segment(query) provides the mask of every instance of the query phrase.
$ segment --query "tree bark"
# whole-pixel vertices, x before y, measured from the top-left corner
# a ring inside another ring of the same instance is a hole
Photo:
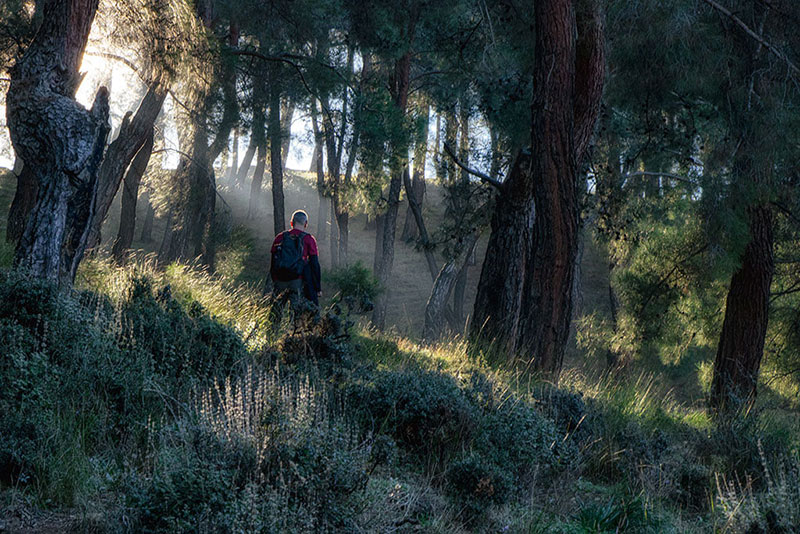
[[[142,201],[146,206],[146,210],[141,233],[140,240],[145,243],[151,242],[153,240],[152,236],[152,232],[155,216],[155,210],[150,200],[150,193],[146,189]]]
[[[244,186],[248,174],[257,149],[257,145],[254,141],[255,134],[251,132],[251,138],[240,166],[236,175],[236,182],[237,186]],[[263,128],[263,123],[259,126],[258,126],[254,117],[253,130],[254,133],[257,127]]]
[[[312,170],[316,172],[316,186],[318,197],[318,216],[316,225],[318,229],[317,234],[318,239],[322,240],[326,239],[326,225],[328,217],[328,204],[325,195],[325,178],[324,173],[323,150],[324,140],[319,126],[316,103],[316,98],[311,102],[311,116],[312,126],[315,142],[315,146],[311,164]]]
[[[78,69],[98,5],[98,0],[48,0],[43,3],[42,24],[33,41],[13,68],[6,100],[9,133],[16,153],[34,173],[39,187],[36,203],[29,215],[15,255],[15,265],[27,270],[34,276],[71,283],[86,246],[87,231],[94,215],[93,202],[97,187],[97,173],[102,157],[108,131],[108,90],[103,87],[98,91],[91,110],[86,110],[73,99],[79,80]]]
[[[124,262],[126,254],[133,242],[136,218],[136,209],[140,182],[149,162],[153,147],[153,129],[141,148],[134,158],[124,178],[121,205],[120,219],[117,237],[112,248],[112,256],[119,265]]]
[[[773,216],[768,200],[773,162],[768,159],[760,163],[757,159],[770,152],[765,144],[767,137],[759,137],[753,130],[753,126],[747,124],[732,168],[735,192],[749,204],[747,211],[750,235],[750,239],[744,250],[739,268],[732,276],[726,300],[725,314],[714,363],[711,391],[709,400],[712,411],[718,414],[744,413],[755,401],[760,364],[763,356],[765,338],[768,325],[770,288],[774,270],[773,243]],[[746,117],[747,122],[756,122],[758,118]]]
[[[38,182],[31,166],[23,164],[17,176],[17,188],[8,214],[6,240],[9,243],[17,244],[21,238],[29,214],[33,208],[36,202],[38,191]]]
[[[283,170],[285,171],[291,143],[291,128],[296,107],[292,99],[287,97],[284,101],[281,111],[281,165]]]
[[[268,149],[265,128],[265,117],[266,113],[264,101],[263,87],[259,84],[254,87],[253,118],[253,125],[248,153],[252,147],[258,154],[256,166],[251,184],[248,211],[248,218],[252,218],[256,217],[259,207],[264,172],[266,165],[267,153]],[[252,159],[252,155],[248,161],[246,153],[245,157],[248,167]]]
[[[252,219],[257,216],[261,193],[263,178],[266,165],[267,153],[267,149],[266,142],[261,142],[258,148],[258,154],[256,166],[251,184],[248,212],[248,218]]]
[[[528,245],[532,237],[534,212],[533,198],[530,189],[530,155],[523,150],[515,159],[510,172],[495,200],[495,206],[491,221],[491,232],[481,272],[469,331],[471,344],[476,348],[487,351],[487,355],[494,359],[513,359],[522,298],[522,288],[525,277]]]
[[[576,15],[571,0],[544,0],[534,3],[535,27],[534,98],[531,123],[532,154],[518,156],[498,195],[492,222],[492,231],[479,285],[470,333],[473,343],[494,343],[511,358],[522,359],[545,376],[557,381],[560,372],[571,319],[573,281],[578,232],[578,204],[577,177],[578,161],[585,154],[597,116],[604,78],[603,29],[597,2],[578,13],[578,43],[575,36]]]
[[[537,147],[532,156],[533,195],[536,212],[523,289],[523,300],[515,351],[543,375],[558,380],[569,330],[572,306],[572,286],[578,234],[578,202],[576,148],[573,134],[575,105],[575,63],[574,14],[572,2],[568,0],[535,3],[536,41],[535,80],[545,82],[537,84],[534,93],[532,128],[532,146]]]
[[[282,143],[280,86],[278,81],[280,72],[277,65],[272,65],[272,71],[270,89],[270,100],[268,120],[268,133],[270,149],[270,156],[272,188],[274,236],[286,229],[286,217],[284,204],[283,177],[281,150]]]
[[[239,128],[235,127],[233,131],[233,144],[230,153],[230,160],[226,180],[230,186],[234,186],[234,179],[238,168],[239,144]]]
[[[732,277],[726,301],[726,307],[722,330],[714,363],[710,402],[711,407],[716,413],[735,412],[748,409],[755,400],[759,370],[763,352],[768,320],[769,297],[774,268],[773,249],[773,224],[772,215],[768,207],[760,206],[752,209],[749,217],[751,238],[745,249],[741,266]]]

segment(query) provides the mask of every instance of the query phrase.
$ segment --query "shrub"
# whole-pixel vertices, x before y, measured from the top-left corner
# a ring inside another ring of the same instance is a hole
[[[523,494],[530,489],[537,476],[548,476],[554,473],[557,468],[567,466],[577,457],[577,451],[573,445],[564,441],[552,421],[545,418],[528,403],[509,396],[498,408],[486,414],[483,419],[475,441],[476,450],[514,479],[517,490]]]
[[[291,364],[302,362],[324,362],[341,364],[348,360],[351,354],[351,340],[350,329],[353,324],[342,312],[338,306],[334,306],[320,313],[315,305],[308,303],[308,307],[302,307],[294,311],[295,315],[290,323],[286,325],[284,333],[277,341],[274,348],[283,362]]]
[[[222,374],[231,369],[234,362],[243,358],[247,352],[241,340],[233,330],[212,319],[197,301],[191,301],[185,311],[174,297],[168,284],[156,292],[149,277],[135,276],[130,279],[128,289],[119,305],[122,330],[118,336],[120,345],[129,350],[147,353],[152,359],[153,370],[167,378],[175,388],[180,384],[190,386],[193,380]]]
[[[451,463],[446,474],[449,493],[455,497],[459,506],[463,511],[463,521],[468,525],[479,521],[491,505],[505,503],[512,491],[513,483],[507,472],[477,454],[470,454]]]
[[[593,504],[582,506],[576,516],[577,522],[587,534],[594,533],[601,534],[605,533],[614,534],[627,532],[634,533],[655,533],[660,532],[658,522],[653,519],[652,515],[648,516],[641,500],[637,498],[625,498],[617,499],[613,498],[603,505]]]
[[[586,401],[581,393],[568,391],[548,385],[543,385],[536,388],[533,393],[534,397],[538,402],[537,406],[542,413],[555,424],[561,434],[579,446],[584,446],[594,439],[598,431],[597,427],[599,415],[591,400]]]
[[[403,447],[418,458],[436,461],[443,460],[450,456],[463,444],[468,442],[477,427],[478,413],[452,377],[441,373],[416,370],[404,370],[381,374],[369,383],[351,389],[351,404],[360,410],[365,423],[376,433],[389,433]]]
[[[382,291],[379,281],[375,277],[370,269],[366,268],[362,262],[358,261],[353,264],[333,270],[326,276],[337,288],[338,292],[334,300],[345,304],[352,311],[358,313],[365,313],[372,310],[374,301]]]
[[[0,364],[0,416],[0,484],[30,484],[43,501],[70,505],[91,490],[92,468],[89,461],[103,446],[141,437],[148,419],[160,419],[164,412],[178,406],[193,384],[205,383],[215,374],[225,372],[248,353],[233,330],[212,320],[198,305],[185,310],[164,289],[156,295],[149,278],[128,278],[118,301],[92,293],[59,290],[55,285],[16,273],[0,271],[0,346],[4,347]]]

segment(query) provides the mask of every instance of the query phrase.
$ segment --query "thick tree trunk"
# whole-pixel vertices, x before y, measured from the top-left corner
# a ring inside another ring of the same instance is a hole
[[[272,190],[274,231],[274,235],[284,231],[286,227],[286,217],[284,203],[282,159],[281,154],[282,138],[281,133],[281,108],[279,78],[280,72],[277,66],[273,66],[270,88],[270,102],[268,120],[268,131],[270,150],[270,155]]]
[[[526,361],[532,361],[535,369],[548,377],[557,379],[560,372],[569,331],[572,307],[572,287],[578,235],[578,214],[577,167],[573,128],[575,108],[575,60],[574,15],[572,2],[568,0],[535,3],[536,29],[535,79],[544,81],[535,87],[532,124],[532,146],[536,147],[531,160],[535,217],[523,290],[523,300],[515,352]]]
[[[36,203],[28,218],[15,254],[15,265],[26,269],[34,276],[71,283],[86,246],[87,231],[94,215],[93,202],[97,187],[97,173],[102,157],[108,131],[108,91],[102,87],[98,92],[91,110],[86,110],[73,99],[79,79],[78,69],[98,5],[98,0],[46,0],[43,5],[42,24],[33,41],[11,71],[11,79],[6,101],[9,133],[16,153],[33,171],[39,186]]]
[[[394,154],[395,162],[390,181],[387,210],[383,217],[383,230],[381,252],[380,257],[377,261],[376,275],[384,290],[376,300],[372,316],[372,323],[381,330],[385,327],[386,315],[390,294],[389,288],[393,265],[395,236],[396,232],[400,193],[403,181],[403,173],[407,172],[407,146],[401,145],[394,147]],[[395,107],[399,114],[404,115],[406,111],[409,88],[409,77],[411,58],[410,52],[406,54],[396,61],[391,82],[391,90]]]
[[[38,182],[31,166],[22,164],[22,167],[17,175],[17,188],[8,214],[6,240],[10,243],[17,244],[21,238],[28,216],[32,210],[36,202],[38,191]]]
[[[492,359],[513,359],[522,299],[522,289],[525,276],[528,246],[533,232],[534,207],[530,187],[530,154],[522,151],[516,158],[509,174],[496,198],[491,224],[491,232],[481,273],[469,331],[471,343],[480,350],[485,350]]]
[[[498,196],[492,223],[492,233],[481,276],[470,333],[473,340],[481,343],[494,342],[512,358],[522,358],[541,373],[556,381],[560,372],[571,319],[573,281],[578,232],[577,162],[586,151],[597,116],[604,77],[603,31],[599,8],[596,2],[578,14],[578,43],[575,38],[575,16],[572,0],[543,0],[535,3],[536,48],[534,70],[534,98],[531,128],[533,150],[528,163],[521,164],[519,156]]]
[[[733,166],[734,176],[743,196],[760,195],[757,199],[747,198],[751,204],[748,210],[750,240],[744,250],[741,266],[732,276],[726,302],[725,314],[714,364],[710,400],[710,408],[718,414],[743,412],[750,408],[756,397],[758,377],[768,323],[770,287],[774,271],[773,244],[773,217],[770,207],[764,200],[769,195],[764,191],[770,180],[772,162],[758,163],[756,158],[769,151],[752,132],[747,134],[739,149],[739,155]]]
[[[124,178],[121,203],[120,219],[117,237],[112,248],[112,255],[117,263],[123,263],[127,252],[130,248],[133,241],[136,218],[136,209],[140,182],[149,162],[153,147],[153,129],[141,148],[134,158]]]

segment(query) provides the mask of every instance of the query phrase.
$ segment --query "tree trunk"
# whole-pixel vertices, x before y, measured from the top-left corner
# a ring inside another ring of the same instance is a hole
[[[136,208],[140,183],[149,162],[153,147],[153,130],[150,134],[142,147],[134,158],[124,178],[121,205],[120,219],[117,237],[112,248],[112,256],[119,265],[124,262],[126,253],[130,248],[133,241],[136,218]]]
[[[411,206],[410,195],[413,194],[416,202],[419,206],[423,206],[426,185],[425,178],[425,164],[427,152],[427,141],[429,129],[429,107],[425,101],[421,103],[422,111],[420,119],[423,123],[422,128],[416,140],[414,155],[412,186],[411,191],[405,191],[410,202],[406,212],[405,222],[402,235],[402,239],[407,242],[413,241],[419,237],[418,229]]]
[[[257,150],[258,154],[256,166],[251,184],[248,211],[248,218],[252,218],[256,217],[259,209],[263,179],[266,163],[268,149],[265,128],[265,117],[266,113],[264,101],[264,86],[257,83],[254,87],[253,116],[253,125],[248,152],[252,149]],[[248,167],[252,159],[252,155],[249,160],[246,153],[245,158]]]
[[[274,235],[284,231],[286,227],[286,217],[284,204],[283,177],[281,150],[282,144],[280,86],[278,82],[280,73],[277,65],[272,65],[272,71],[270,89],[270,102],[268,120],[268,130],[270,150],[270,155],[272,190],[274,231]]]
[[[766,137],[760,140],[754,132],[747,132],[738,149],[738,155],[733,165],[734,186],[740,190],[739,194],[750,202],[748,212],[750,239],[744,250],[741,266],[732,276],[726,302],[725,314],[714,364],[710,400],[710,408],[717,414],[743,412],[751,407],[756,397],[758,377],[768,323],[770,287],[774,271],[773,244],[773,215],[767,202],[771,171],[772,161],[760,163],[756,159],[769,152],[769,148],[763,144]]]
[[[233,145],[230,154],[229,163],[226,180],[230,186],[234,186],[234,179],[238,168],[239,144],[239,129],[237,126],[233,131]]]
[[[251,219],[256,217],[258,213],[261,196],[261,191],[267,156],[267,149],[266,142],[261,142],[258,148],[258,154],[256,166],[251,184],[248,212],[248,218]]]
[[[377,328],[382,330],[385,326],[386,314],[390,295],[389,282],[391,278],[394,258],[394,248],[400,192],[403,180],[403,173],[407,172],[407,146],[402,144],[394,147],[393,154],[395,161],[390,181],[387,210],[383,217],[383,229],[381,255],[377,262],[376,276],[384,290],[376,300],[372,316],[372,322]],[[396,61],[391,81],[391,90],[396,111],[401,115],[405,115],[406,111],[409,88],[409,77],[411,58],[411,53],[407,53]]]
[[[492,223],[492,231],[479,285],[470,333],[473,341],[495,343],[512,358],[522,358],[547,377],[558,380],[571,319],[572,290],[578,231],[577,163],[586,151],[597,116],[604,77],[603,31],[599,8],[596,2],[578,15],[578,43],[575,37],[576,18],[571,0],[542,0],[534,4],[536,44],[534,71],[534,97],[531,125],[532,146],[537,147],[528,158],[524,153],[518,156],[498,196]]]
[[[166,88],[159,82],[152,82],[132,118],[130,111],[124,118],[117,137],[109,146],[99,171],[98,187],[94,203],[95,216],[89,232],[87,248],[95,248],[100,244],[102,227],[127,169],[136,155],[153,134],[153,128],[167,94]]]
[[[531,239],[533,228],[534,209],[532,196],[529,190],[530,154],[521,151],[515,159],[510,172],[495,200],[495,206],[491,221],[491,232],[480,276],[469,332],[471,342],[474,347],[488,351],[488,356],[494,359],[512,359],[513,357],[522,300],[522,288],[526,271],[527,245]]]
[[[15,264],[27,270],[34,276],[71,283],[86,246],[87,231],[94,215],[93,207],[94,195],[97,190],[97,173],[102,157],[108,131],[108,91],[103,87],[98,91],[91,110],[86,110],[73,99],[79,80],[78,69],[98,5],[98,0],[46,0],[43,5],[43,16],[41,26],[33,41],[11,71],[11,79],[6,99],[9,134],[16,153],[34,173],[39,187],[36,204],[29,215],[15,255]]]
[[[335,216],[336,211],[335,198],[331,196],[330,203],[331,220],[330,231],[330,236],[331,268],[337,268],[339,265],[339,260],[338,256],[339,248],[338,244],[339,240],[338,229],[338,222]]]
[[[761,206],[751,210],[750,219],[751,240],[746,246],[741,266],[732,277],[726,301],[726,310],[714,365],[710,401],[711,408],[718,413],[746,410],[755,401],[759,369],[763,353],[768,317],[770,286],[774,270],[773,249],[773,227],[772,215],[768,207]]]
[[[236,175],[236,182],[237,186],[244,186],[248,174],[257,149],[257,143],[254,142],[255,133],[251,133],[250,141],[246,150],[241,164]],[[253,131],[255,131],[258,127],[263,128],[263,120],[261,126],[258,126],[254,117]]]
[[[8,243],[18,244],[23,233],[28,216],[32,210],[36,202],[38,190],[38,182],[31,166],[23,164],[17,176],[17,188],[8,215],[6,239]]]
[[[311,115],[312,129],[315,141],[315,146],[311,164],[311,170],[316,172],[316,186],[318,197],[318,215],[316,225],[318,229],[316,233],[318,239],[321,241],[326,239],[326,225],[328,217],[327,210],[328,205],[325,195],[325,183],[323,155],[323,150],[324,140],[319,126],[316,103],[316,99],[313,99],[311,105]]]
[[[141,233],[140,240],[145,243],[151,242],[153,240],[152,233],[155,215],[155,211],[150,200],[150,193],[146,190],[141,201],[146,204],[146,210]]]
[[[427,341],[435,341],[441,336],[444,324],[446,305],[460,272],[464,270],[477,240],[479,234],[475,233],[466,238],[457,248],[458,254],[446,262],[435,279],[425,310],[425,320],[423,330],[423,339]]]
[[[291,128],[295,111],[296,108],[292,99],[287,97],[284,102],[281,112],[281,166],[285,171],[290,148],[291,140]]]
[[[532,126],[532,146],[536,147],[531,160],[535,217],[523,290],[523,301],[515,352],[527,362],[533,361],[533,368],[550,378],[557,379],[561,369],[571,319],[573,270],[577,250],[578,218],[577,166],[573,132],[575,79],[575,63],[574,14],[572,2],[567,0],[535,3],[536,27],[535,80],[546,82],[535,85]]]

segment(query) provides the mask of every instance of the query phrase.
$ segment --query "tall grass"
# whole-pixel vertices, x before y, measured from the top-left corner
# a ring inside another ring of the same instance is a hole
[[[155,255],[147,255],[121,267],[117,266],[109,259],[91,259],[84,261],[78,274],[77,286],[109,296],[115,303],[125,299],[132,277],[147,277],[157,286],[168,287],[171,295],[187,306],[196,303],[219,321],[232,327],[239,333],[249,350],[261,350],[275,341],[277,333],[272,326],[272,307],[270,299],[257,286],[233,283],[226,277],[210,273],[201,266],[173,263],[162,269]]]

